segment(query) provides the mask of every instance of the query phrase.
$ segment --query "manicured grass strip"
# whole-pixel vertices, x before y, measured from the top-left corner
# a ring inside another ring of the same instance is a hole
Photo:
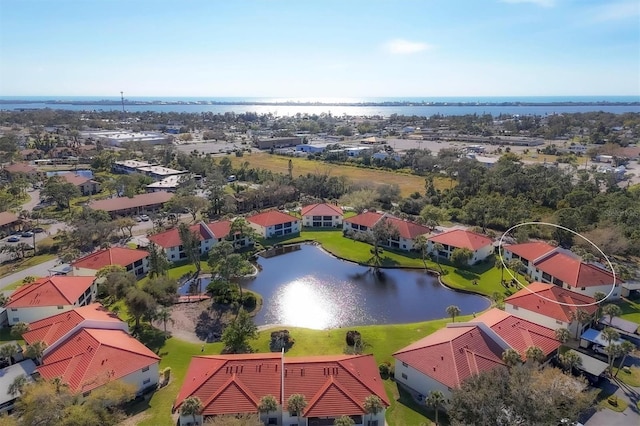
[[[606,408],[616,412],[623,412],[628,407],[628,403],[623,399],[619,398],[617,400],[617,404],[613,405],[610,403],[608,398],[605,398],[599,402],[598,405],[601,408]]]
[[[57,257],[53,254],[43,254],[32,257],[28,257],[12,263],[0,266],[0,277],[3,277],[12,274],[48,261]]]

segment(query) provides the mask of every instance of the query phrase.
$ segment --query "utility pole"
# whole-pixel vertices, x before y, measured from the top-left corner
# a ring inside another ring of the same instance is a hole
[[[126,113],[125,109],[124,100],[123,91],[121,91],[121,95],[122,111],[123,113],[122,118],[122,122],[124,122],[126,118]]]

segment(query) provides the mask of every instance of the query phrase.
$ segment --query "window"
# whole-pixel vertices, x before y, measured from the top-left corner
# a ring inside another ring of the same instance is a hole
[[[277,418],[273,417],[269,417],[267,423],[269,425],[278,425]]]
[[[556,322],[555,320],[556,324],[562,325],[563,324],[562,321],[556,320]]]
[[[91,391],[87,391],[83,393],[82,396],[84,397],[88,397],[91,393]]]
[[[64,308],[63,307],[62,305],[58,305],[57,308],[58,309],[60,310]]]
[[[134,267],[138,267],[142,265],[142,260],[139,260],[134,263]]]
[[[403,367],[408,367],[408,364],[405,362],[402,363]]]
[[[408,378],[407,374],[403,373],[402,372],[402,377],[404,380],[408,380]]]
[[[514,305],[513,308],[514,310],[518,310],[519,308],[519,307]]]
[[[143,368],[142,371],[143,372],[149,371],[149,366],[147,366]]]
[[[15,312],[19,309],[15,308],[11,308],[12,313],[13,312]]]
[[[581,287],[581,290],[584,291],[586,290],[586,287]]]
[[[11,319],[15,322],[19,322],[19,318],[18,317],[14,317]]]
[[[143,381],[143,385],[149,384],[151,380],[152,379],[148,378]]]
[[[277,224],[273,227],[277,230],[279,230],[283,228],[283,225],[281,224]]]

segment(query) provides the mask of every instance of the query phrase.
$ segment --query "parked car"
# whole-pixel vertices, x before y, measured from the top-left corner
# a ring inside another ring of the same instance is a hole
[[[140,216],[140,219],[145,222],[150,220],[150,217],[148,215],[144,214]]]
[[[134,219],[137,222],[142,222],[142,218],[139,216],[135,216]]]
[[[604,355],[607,355],[606,349],[605,347],[600,345],[594,344],[592,348],[592,350],[596,353]]]
[[[26,232],[22,232],[21,237],[26,238],[33,237],[33,232],[29,231],[24,231]]]
[[[32,230],[35,233],[41,233],[45,232],[44,228],[38,227],[37,227]]]
[[[20,237],[16,236],[15,234],[14,236],[10,236],[7,240],[9,242],[18,242],[20,241]]]

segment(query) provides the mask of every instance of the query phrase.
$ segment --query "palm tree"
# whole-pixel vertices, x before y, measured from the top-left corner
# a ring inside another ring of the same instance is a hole
[[[307,405],[307,402],[304,395],[300,394],[292,394],[287,401],[287,410],[291,416],[295,415],[297,418],[297,423],[300,424],[300,416],[302,412]]]
[[[602,314],[602,306],[601,302],[606,298],[606,294],[602,292],[595,292],[593,298],[598,302],[596,311],[594,314],[594,321],[596,324],[600,321]]]
[[[434,408],[435,418],[435,424],[438,425],[438,415],[440,407],[444,405],[445,401],[444,394],[440,391],[436,390],[434,391],[430,391],[428,395],[425,399],[425,404],[429,407]]]
[[[384,409],[381,399],[376,395],[372,394],[365,398],[363,406],[365,413],[370,415],[370,420],[373,420],[373,416],[377,415],[380,412]]]
[[[443,244],[439,243],[435,243],[433,246],[434,252],[434,256],[441,273],[443,273],[444,272],[442,267],[440,263],[440,252],[444,251],[444,247]]]
[[[515,349],[509,348],[502,353],[502,359],[505,364],[510,368],[520,364],[521,360],[521,356],[520,355]]]
[[[427,266],[428,241],[426,235],[418,235],[414,240],[414,248],[420,252],[423,263],[426,271],[428,269]]]
[[[616,348],[612,347],[612,343],[620,338],[619,333],[614,329],[610,327],[606,327],[601,333],[602,337],[607,340],[608,345],[605,349],[607,353],[608,357],[608,362],[611,367],[612,365],[613,359],[616,354]],[[618,345],[614,345],[617,347]]]
[[[155,317],[155,319],[162,322],[163,324],[164,333],[166,334],[167,332],[167,322],[170,322],[171,324],[175,324],[175,322],[172,317],[171,310],[166,307],[162,307],[156,312]]]
[[[508,268],[512,270],[513,270],[516,281],[518,281],[518,274],[522,272],[524,268],[524,264],[523,263],[520,259],[511,259],[507,264]]]
[[[620,354],[622,358],[618,366],[618,369],[613,377],[617,377],[618,373],[619,373],[620,369],[622,369],[627,356],[635,351],[636,348],[634,344],[629,341],[625,340],[624,340],[620,346]]]
[[[544,360],[545,356],[544,352],[543,351],[540,347],[536,346],[531,346],[527,348],[526,353],[526,357],[527,361],[536,363],[540,363]]]
[[[617,305],[613,304],[606,304],[602,309],[603,315],[605,315],[609,316],[608,326],[609,325],[613,324],[612,323],[613,318],[619,316],[623,313],[622,312],[621,308]]]
[[[9,363],[9,365],[12,365],[14,357],[18,354],[19,350],[19,348],[16,344],[10,343],[9,343],[0,347],[0,358],[5,358]]]
[[[568,329],[564,328],[559,328],[555,330],[555,338],[562,343],[566,343],[570,338],[571,337],[570,332]]]
[[[278,407],[278,403],[276,399],[273,395],[264,395],[260,400],[258,407],[258,412],[261,414],[266,414],[268,417],[268,413],[277,411]]]
[[[562,354],[559,355],[559,359],[560,363],[564,366],[567,372],[572,372],[574,368],[578,367],[582,364],[582,360],[580,356],[575,352],[570,350]]]
[[[354,420],[350,417],[346,415],[344,415],[340,417],[335,419],[333,424],[335,425],[333,426],[351,426],[355,425],[355,424]]]
[[[17,396],[22,392],[24,388],[29,382],[29,381],[26,375],[22,374],[19,374],[13,381],[9,386],[8,389],[8,393],[12,395],[13,396]]]
[[[497,259],[496,260],[494,266],[495,268],[500,269],[501,273],[501,283],[504,283],[504,270],[505,266],[501,257]]]
[[[180,414],[184,416],[189,416],[190,414],[193,418],[193,423],[196,424],[196,416],[200,414],[203,408],[202,400],[196,396],[190,396],[185,399],[182,404],[180,408]]]
[[[29,358],[35,359],[36,363],[40,364],[43,354],[47,346],[43,341],[37,341],[32,344],[28,346],[25,352],[25,356]]]
[[[10,332],[11,336],[18,338],[22,338],[23,334],[28,331],[28,324],[24,322],[16,322],[12,327]]]
[[[571,318],[577,322],[575,338],[577,340],[580,331],[583,325],[587,323],[591,320],[591,315],[586,311],[579,308],[571,312]]]
[[[459,315],[460,315],[461,311],[459,307],[455,305],[451,305],[446,308],[446,310],[447,314],[452,317],[452,322],[455,322],[455,317]]]

